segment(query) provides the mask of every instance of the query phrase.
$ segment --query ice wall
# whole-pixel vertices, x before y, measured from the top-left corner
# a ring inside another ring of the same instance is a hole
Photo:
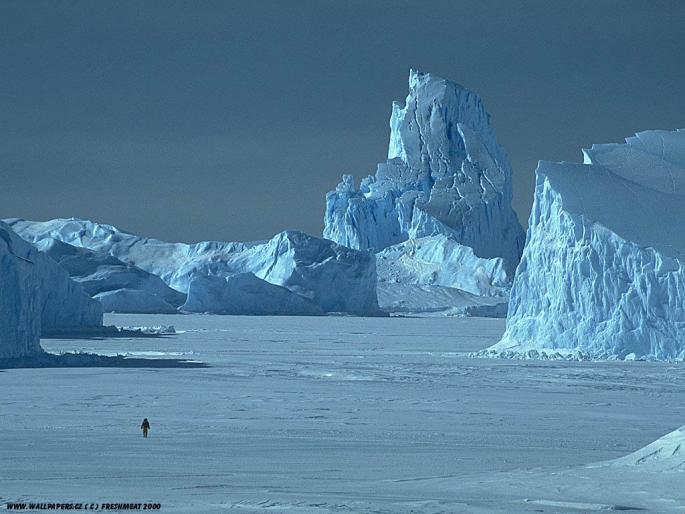
[[[597,145],[585,151],[585,164],[575,164],[542,162],[538,165],[534,204],[530,219],[526,246],[514,280],[510,301],[506,332],[501,341],[486,353],[503,356],[523,357],[575,356],[583,358],[599,358],[681,360],[685,357],[685,236],[681,221],[685,218],[685,130],[644,132],[627,139],[625,144]]]
[[[100,305],[85,294],[80,286],[71,280],[66,272],[56,263],[19,237],[5,224],[0,221],[0,358],[12,358],[30,355],[41,352],[40,341],[40,334],[58,330],[80,329],[102,325],[102,310]]]

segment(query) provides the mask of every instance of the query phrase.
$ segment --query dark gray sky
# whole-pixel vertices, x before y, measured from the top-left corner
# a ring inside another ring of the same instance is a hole
[[[525,223],[532,199],[534,169],[538,159],[580,160],[580,148],[594,143],[619,141],[640,129],[685,127],[685,2],[649,0],[529,1],[324,1],[62,1],[0,0],[0,215],[40,219],[74,216],[108,222],[138,233],[173,240],[242,240],[266,238],[287,227],[321,233],[325,193],[336,185],[343,172],[365,177],[386,157],[391,101],[405,98],[410,66],[452,79],[481,94],[492,116],[498,138],[509,154],[514,168],[515,208]]]

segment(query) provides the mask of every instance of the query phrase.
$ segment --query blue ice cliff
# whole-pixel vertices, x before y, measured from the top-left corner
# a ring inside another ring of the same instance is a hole
[[[685,234],[682,221],[685,217],[685,130],[669,131],[654,130],[640,133],[621,144],[595,145],[584,153],[584,164],[540,162],[536,174],[536,188],[525,248],[516,273],[510,299],[506,331],[501,341],[483,354],[527,358],[572,357],[590,358],[684,360],[685,355]]]
[[[40,337],[53,332],[86,329],[102,326],[102,308],[100,304],[89,297],[82,289],[80,285],[70,279],[66,271],[51,259],[20,238],[5,224],[0,221],[0,359],[23,357],[41,353]]]

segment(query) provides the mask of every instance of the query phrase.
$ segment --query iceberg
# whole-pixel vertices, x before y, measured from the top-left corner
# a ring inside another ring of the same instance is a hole
[[[160,278],[130,264],[127,264],[105,252],[76,247],[55,239],[47,238],[37,242],[35,246],[58,263],[67,271],[72,279],[81,284],[86,293],[100,302],[106,312],[141,313],[176,313],[178,308],[185,300],[185,295],[167,286]]]
[[[187,312],[197,312],[219,314],[266,315],[315,315],[324,312],[318,305],[297,294],[292,292],[284,287],[274,285],[257,277],[251,273],[243,273],[226,277],[210,276],[198,276],[193,278],[190,283],[187,300],[180,310]]]
[[[454,316],[463,317],[468,316],[505,318],[508,298],[480,296],[469,293],[459,289],[445,286],[378,282],[378,300],[380,308],[391,315],[406,315],[426,317],[431,316]]]
[[[376,174],[363,179],[357,189],[351,175],[345,175],[335,190],[327,194],[326,201],[324,237],[351,248],[379,251],[407,240],[439,235],[449,237],[459,244],[472,248],[475,255],[481,258],[501,258],[511,276],[520,258],[524,242],[524,232],[511,206],[512,193],[510,164],[505,153],[497,143],[488,114],[479,96],[457,84],[430,74],[412,70],[409,77],[409,92],[404,107],[394,102],[390,122],[391,133],[387,161],[378,165]]]
[[[70,279],[67,273],[56,263],[19,237],[5,224],[0,221],[0,358],[17,358],[43,353],[40,344],[40,337],[53,331],[77,330],[85,328],[102,326],[102,309],[100,304],[88,297],[79,285]]]
[[[684,360],[685,353],[685,240],[681,224],[685,216],[685,130],[667,131],[655,130],[639,133],[620,144],[595,145],[584,152],[584,164],[540,162],[536,174],[536,188],[525,248],[512,286],[506,330],[502,340],[482,354],[510,357],[532,356],[546,358],[551,356],[608,359]]]
[[[376,263],[378,278],[378,298],[381,309],[392,314],[463,316],[498,317],[505,318],[511,281],[502,258],[485,259],[475,256],[472,248],[462,245],[444,234],[413,239],[387,247],[376,254]]]
[[[376,293],[376,272],[374,255],[368,251],[351,249],[327,240],[315,237],[296,231],[283,231],[270,240],[246,243],[209,241],[191,244],[166,242],[142,237],[122,231],[113,226],[72,218],[40,222],[12,219],[6,220],[21,237],[36,245],[47,239],[53,239],[77,247],[105,253],[158,277],[170,287],[182,293],[188,293],[192,280],[199,276],[227,277],[243,273],[253,273],[256,277],[276,286],[281,286],[315,304],[324,312],[340,312],[358,314],[380,314]]]
[[[506,270],[506,266],[502,258],[485,259],[476,256],[472,248],[458,243],[451,238],[444,235],[438,235],[410,240],[390,246],[376,254],[376,264],[379,283],[396,283],[441,286],[458,289],[473,295],[507,297],[512,281]]]

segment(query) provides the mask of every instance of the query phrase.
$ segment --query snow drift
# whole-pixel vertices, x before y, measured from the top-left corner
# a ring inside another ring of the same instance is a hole
[[[577,356],[587,358],[682,360],[685,356],[685,242],[681,221],[685,218],[685,130],[642,132],[620,144],[596,145],[585,151],[584,164],[540,162],[538,168],[534,203],[530,218],[527,242],[512,288],[506,331],[501,341],[483,354],[516,357]]]
[[[409,80],[410,91],[404,106],[394,103],[390,124],[391,131],[387,162],[379,164],[375,175],[363,179],[358,190],[351,175],[345,175],[335,191],[327,193],[324,237],[352,248],[380,250],[410,239],[442,234],[465,246],[471,247],[475,255],[482,258],[502,257],[508,271],[512,273],[519,259],[524,241],[524,233],[511,207],[511,169],[505,153],[497,143],[490,122],[490,117],[477,95],[459,85],[433,75],[411,70]]]
[[[376,273],[374,256],[370,252],[351,249],[326,240],[295,231],[281,232],[268,241],[245,243],[228,242],[172,243],[142,237],[119,230],[112,226],[74,218],[37,222],[14,219],[7,221],[23,238],[36,244],[47,239],[54,239],[75,246],[109,254],[124,262],[157,276],[173,289],[187,294],[194,277],[213,276],[224,278],[243,273],[253,273],[256,277],[277,286],[281,286],[315,304],[324,312],[342,312],[360,314],[375,314],[379,312],[376,294]],[[224,310],[223,299],[217,309]]]
[[[41,353],[40,336],[49,332],[102,326],[102,309],[100,305],[87,296],[79,285],[71,280],[66,272],[56,263],[19,237],[5,224],[0,221],[0,358],[16,358]]]
[[[616,467],[635,467],[644,469],[652,472],[681,471],[685,470],[685,426],[683,426],[669,433],[646,446],[624,457],[600,464],[600,466],[605,465]]]

